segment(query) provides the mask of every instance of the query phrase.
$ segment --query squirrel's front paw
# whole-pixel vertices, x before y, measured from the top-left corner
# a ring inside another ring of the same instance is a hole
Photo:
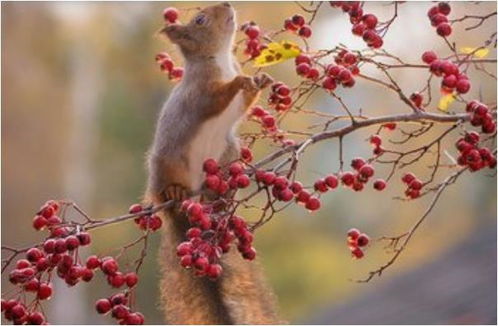
[[[266,73],[261,73],[253,78],[254,80],[254,81],[259,89],[263,89],[271,85],[274,81],[272,77]]]
[[[242,90],[251,92],[258,91],[259,89],[255,81],[252,77],[246,76],[238,76],[239,83]]]
[[[188,189],[181,185],[177,184],[173,184],[166,187],[166,200],[168,201],[170,200],[174,200],[178,202],[182,202],[183,201],[189,197],[189,193]]]

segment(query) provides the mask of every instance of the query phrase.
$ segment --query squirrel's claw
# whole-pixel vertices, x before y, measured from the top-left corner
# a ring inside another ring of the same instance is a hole
[[[171,185],[166,188],[166,199],[167,201],[172,200],[174,200],[178,202],[182,202],[184,200],[188,198],[188,190],[184,187],[180,185],[176,184],[172,185]]]
[[[266,73],[262,73],[254,77],[254,81],[256,85],[259,89],[263,89],[271,85],[274,81],[272,77]]]

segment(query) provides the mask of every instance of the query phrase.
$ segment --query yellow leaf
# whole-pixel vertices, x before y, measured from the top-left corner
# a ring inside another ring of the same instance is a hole
[[[448,95],[444,95],[440,98],[438,106],[438,109],[444,112],[448,112],[449,107],[451,103],[455,101],[455,97],[456,98],[454,94],[446,94]]]
[[[462,53],[467,54],[471,54],[472,52],[472,55],[478,58],[482,58],[486,57],[489,53],[489,49],[487,48],[477,49],[479,48],[466,47],[462,47],[464,48],[461,48]]]
[[[302,52],[298,45],[289,41],[281,41],[280,43],[274,42],[267,44],[267,48],[261,51],[260,55],[254,59],[254,67],[263,67],[272,65],[277,64],[296,57]]]

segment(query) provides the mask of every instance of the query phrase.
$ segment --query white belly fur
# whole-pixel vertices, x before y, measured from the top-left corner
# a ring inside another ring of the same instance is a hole
[[[197,190],[201,187],[203,179],[202,166],[204,161],[209,158],[219,160],[226,148],[227,138],[230,134],[243,114],[243,98],[241,92],[239,92],[223,113],[208,120],[203,124],[193,140],[191,144],[189,156],[189,166],[192,183],[191,186],[193,190]],[[225,57],[218,60],[219,63],[223,70],[223,79],[228,81],[234,78],[237,74],[231,63],[232,58]]]

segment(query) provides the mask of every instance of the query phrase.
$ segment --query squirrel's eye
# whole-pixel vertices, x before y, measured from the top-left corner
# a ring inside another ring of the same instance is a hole
[[[199,25],[203,25],[206,21],[206,17],[204,15],[200,15],[195,18],[195,23]]]

